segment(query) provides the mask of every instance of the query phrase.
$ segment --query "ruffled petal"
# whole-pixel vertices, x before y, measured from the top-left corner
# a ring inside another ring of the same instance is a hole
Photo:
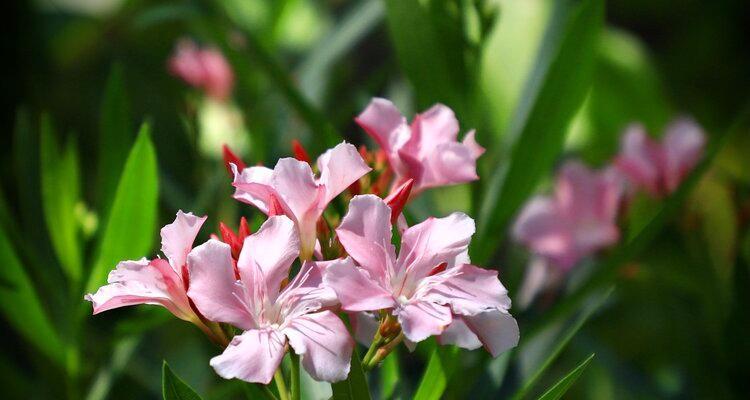
[[[356,267],[350,258],[331,263],[326,269],[323,277],[323,281],[325,285],[333,289],[336,293],[343,309],[347,311],[371,311],[394,307],[395,302],[390,292],[380,286],[362,269]]]
[[[440,283],[427,287],[424,294],[420,294],[419,298],[442,304],[450,305],[453,313],[464,315],[474,315],[495,309],[506,310],[510,308],[511,302],[507,291],[497,277],[497,271],[488,270],[467,264],[463,264],[427,279],[434,279]],[[445,275],[445,279],[441,279],[441,275]]]
[[[190,213],[185,213],[180,210],[177,214],[174,222],[165,226],[161,230],[161,250],[168,259],[178,275],[182,276],[182,268],[186,262],[188,254],[192,248],[193,243],[200,229],[207,217],[198,217]]]
[[[243,302],[245,298],[244,288],[235,278],[230,246],[217,240],[212,239],[207,242],[195,248],[188,257],[188,265],[190,273],[190,286],[187,293],[203,316],[212,321],[228,323],[246,330],[256,326],[256,322]]]
[[[439,343],[442,345],[452,345],[471,350],[477,349],[482,346],[482,344],[478,337],[468,327],[460,316],[454,316],[451,323],[438,338]]]
[[[279,292],[282,281],[288,278],[290,266],[299,254],[300,242],[299,236],[293,222],[285,216],[272,216],[264,223],[257,232],[247,237],[244,243],[237,263],[237,267],[244,283],[249,286],[257,283],[254,272],[257,267],[262,274],[262,279],[265,284],[265,291],[271,298],[275,298]]]
[[[285,353],[284,348],[286,340],[283,334],[274,330],[249,330],[234,337],[222,354],[211,359],[210,364],[218,375],[226,379],[236,378],[247,382],[269,384]]]
[[[476,172],[476,160],[470,148],[458,142],[441,143],[430,153],[426,157],[423,162],[424,170],[420,189],[431,187],[451,185],[469,182],[476,180],[479,178]]]
[[[435,104],[431,108],[424,112],[415,116],[412,126],[412,140],[405,146],[418,146],[418,148],[411,151],[412,154],[419,154],[420,158],[423,158],[437,149],[439,145],[452,142],[456,142],[459,131],[459,124],[453,111],[448,107],[442,104]]]
[[[620,153],[615,160],[615,164],[620,171],[628,177],[629,181],[637,187],[643,187],[654,195],[659,192],[659,167],[662,163],[661,149],[647,135],[643,126],[639,125],[632,125],[628,127],[621,140]]]
[[[239,172],[236,165],[230,164],[234,176],[233,185],[236,188],[233,197],[238,200],[256,207],[267,215],[276,213],[272,212],[277,204],[281,206],[279,197],[272,185],[273,177],[273,170],[265,167],[257,166],[246,168]]]
[[[342,321],[336,315],[329,311],[324,311],[317,313],[309,314],[295,318],[289,322],[283,330],[295,352],[301,356],[301,362],[306,371],[315,379],[321,381],[335,382],[343,380],[348,376],[352,351],[354,343]]]
[[[525,205],[513,227],[513,235],[515,240],[528,246],[532,251],[555,261],[555,263],[564,268],[570,267],[578,261],[573,233],[570,227],[552,199],[545,197],[535,197]]]
[[[393,151],[392,143],[393,139],[393,133],[401,127],[407,126],[406,119],[391,101],[381,98],[373,98],[364,111],[354,119],[379,145],[385,152],[389,153]]]
[[[395,311],[405,337],[416,343],[435,335],[440,335],[444,330],[452,321],[450,309],[446,306],[426,301],[412,301],[399,308]]]
[[[369,275],[380,282],[384,282],[389,274],[387,270],[395,258],[395,250],[391,242],[391,210],[382,199],[373,195],[360,195],[355,197],[350,201],[348,211],[336,231],[339,240],[349,255],[357,261],[361,267],[368,271]]]
[[[324,203],[328,203],[345,190],[353,183],[369,172],[372,169],[365,163],[357,149],[353,145],[344,142],[327,151],[318,158],[317,163],[321,175],[319,181],[325,188],[325,192]]]
[[[515,319],[508,313],[496,310],[479,314],[472,316],[464,316],[463,319],[468,327],[474,332],[487,350],[493,357],[497,357],[502,353],[516,346],[519,340],[519,332],[518,325]]]

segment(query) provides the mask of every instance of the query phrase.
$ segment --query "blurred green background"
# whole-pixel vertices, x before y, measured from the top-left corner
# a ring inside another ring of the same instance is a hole
[[[5,21],[0,159],[0,301],[4,338],[0,346],[0,380],[4,398],[161,398],[161,360],[208,398],[241,397],[238,384],[219,380],[207,363],[217,351],[194,329],[153,306],[122,309],[91,317],[81,295],[120,259],[156,255],[159,227],[172,220],[177,209],[210,215],[200,238],[217,231],[220,220],[234,227],[242,214],[260,221],[261,216],[231,199],[231,186],[221,161],[220,144],[229,143],[251,164],[270,164],[291,153],[290,141],[296,137],[315,155],[340,140],[371,144],[352,120],[374,95],[392,99],[408,117],[439,101],[455,109],[463,132],[476,127],[478,139],[489,151],[480,161],[480,183],[432,191],[408,207],[414,221],[460,209],[470,212],[480,224],[474,257],[499,270],[513,297],[529,257],[504,235],[521,203],[536,190],[545,190],[559,160],[576,156],[595,166],[603,165],[616,153],[620,132],[631,121],[641,121],[655,136],[676,115],[691,114],[709,133],[710,158],[676,198],[634,207],[622,221],[625,244],[602,256],[607,267],[590,260],[579,267],[562,293],[521,313],[521,336],[533,329],[533,338],[511,357],[491,361],[483,354],[462,352],[459,377],[448,382],[445,398],[505,398],[538,369],[580,310],[590,306],[600,292],[615,283],[617,287],[544,374],[534,396],[592,353],[597,354],[567,397],[620,399],[745,398],[750,369],[749,317],[750,295],[750,134],[745,116],[750,86],[750,10],[746,1],[588,0],[221,0],[217,1],[41,0],[12,2]],[[237,79],[231,102],[213,104],[168,72],[166,64],[181,37],[224,50]],[[433,345],[427,343],[370,377],[376,397],[413,398]],[[306,379],[306,395],[326,399],[329,388]],[[507,172],[494,196],[491,181]],[[136,135],[143,122],[149,134]]]

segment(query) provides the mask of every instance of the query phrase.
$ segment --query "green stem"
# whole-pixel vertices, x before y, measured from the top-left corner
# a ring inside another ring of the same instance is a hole
[[[276,384],[279,394],[279,400],[289,400],[289,394],[280,365],[274,376],[274,380]]]
[[[367,363],[363,363],[363,369],[367,371],[371,370],[377,366],[396,346],[402,342],[404,338],[403,332],[400,332],[399,335],[394,338],[378,349]]]
[[[300,362],[299,355],[295,354],[294,352],[290,351],[291,369],[290,375],[291,395],[291,400],[300,400],[301,391],[300,390]]]
[[[379,330],[376,333],[371,345],[362,360],[362,365],[364,370],[370,370],[367,367],[374,356],[380,347],[385,342],[385,338],[381,337]]]

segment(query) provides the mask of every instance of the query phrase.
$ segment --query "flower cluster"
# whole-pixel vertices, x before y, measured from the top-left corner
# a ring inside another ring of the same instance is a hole
[[[450,109],[440,104],[415,117],[410,126],[389,101],[375,98],[356,120],[382,147],[374,153],[344,142],[325,152],[311,165],[308,153],[295,141],[293,158],[281,158],[273,168],[246,165],[226,146],[223,152],[235,191],[233,197],[260,210],[268,218],[253,234],[243,218],[236,233],[221,222],[218,235],[193,248],[193,244],[206,218],[179,211],[174,222],[161,229],[163,258],[122,261],[111,273],[107,284],[85,298],[93,303],[95,313],[136,304],[163,305],[176,316],[196,325],[225,350],[209,362],[219,376],[266,384],[273,379],[286,352],[300,357],[301,364],[314,379],[336,382],[348,376],[354,341],[340,317],[348,313],[358,338],[369,332],[370,349],[361,362],[366,370],[374,367],[401,341],[410,348],[433,335],[442,343],[473,349],[484,346],[494,357],[518,344],[519,328],[509,312],[511,301],[496,272],[472,265],[467,251],[474,231],[474,220],[460,212],[408,226],[402,211],[408,201],[429,188],[477,180],[476,160],[483,152],[471,132],[458,143],[458,121]],[[392,241],[395,223],[400,243]],[[347,207],[343,218],[335,211]],[[375,329],[366,330],[367,322]],[[329,207],[332,202],[343,207]]]
[[[618,242],[620,235],[617,222],[624,201],[641,192],[656,198],[665,196],[676,190],[680,183],[701,158],[705,141],[705,134],[694,121],[682,117],[668,126],[663,140],[660,144],[648,137],[642,125],[631,125],[622,136],[620,152],[611,164],[598,171],[594,171],[577,161],[569,161],[562,166],[558,173],[553,196],[537,196],[529,200],[520,213],[513,228],[513,235],[516,241],[527,246],[536,257],[526,283],[537,288],[551,273],[555,278],[568,271],[586,257]],[[520,296],[528,298],[535,289],[524,287]]]

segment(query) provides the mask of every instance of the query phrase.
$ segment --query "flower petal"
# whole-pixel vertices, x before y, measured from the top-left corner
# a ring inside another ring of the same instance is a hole
[[[620,153],[615,160],[615,164],[620,171],[625,174],[634,185],[644,188],[653,194],[659,193],[659,167],[662,158],[659,146],[648,137],[643,126],[639,125],[631,125],[626,130],[621,140],[620,149]]]
[[[391,101],[381,98],[373,98],[364,111],[354,119],[379,145],[387,154],[394,150],[392,146],[393,134],[399,127],[407,126],[406,119]]]
[[[371,169],[364,161],[361,155],[353,145],[343,142],[333,148],[328,150],[318,158],[317,163],[321,175],[319,181],[325,188],[325,193],[324,202],[327,204],[352,184],[368,173]]]
[[[313,262],[309,262],[304,263],[292,282],[288,284],[276,299],[276,303],[281,306],[283,318],[288,319],[320,310],[326,307],[331,307],[338,304],[338,299],[334,290],[323,284],[321,269]]]
[[[243,302],[245,298],[244,289],[235,278],[230,246],[217,240],[212,239],[192,250],[188,258],[188,264],[190,275],[190,284],[188,295],[203,316],[212,321],[228,323],[246,330],[256,326],[254,319]]]
[[[273,176],[273,186],[298,222],[303,219],[306,213],[318,205],[322,198],[323,193],[319,188],[314,179],[313,173],[308,163],[299,161],[293,158],[284,158],[279,160],[274,169]]]
[[[361,267],[368,271],[370,276],[382,284],[389,274],[387,270],[395,258],[395,250],[391,242],[391,210],[382,199],[374,195],[357,195],[349,202],[349,209],[336,231],[337,236],[349,255],[357,261]]]
[[[279,202],[277,193],[272,186],[273,174],[273,170],[265,167],[256,166],[243,169],[239,172],[236,165],[230,164],[234,176],[233,185],[236,188],[233,197],[238,200],[256,207],[264,213],[268,215],[274,207],[275,203]]]
[[[502,353],[516,346],[519,340],[519,331],[517,322],[510,314],[500,311],[491,311],[471,316],[464,316],[463,318],[467,325],[477,336],[487,350],[493,357],[497,357]]]
[[[236,335],[222,354],[211,359],[210,364],[219,375],[226,379],[236,378],[247,382],[269,384],[285,353],[284,348],[286,341],[285,337],[280,332],[273,330],[248,330],[240,335]]]
[[[295,352],[301,356],[301,362],[306,371],[315,379],[321,381],[335,382],[343,380],[348,376],[352,351],[354,343],[342,321],[333,313],[329,311],[325,311],[317,313],[304,315],[293,319],[283,330]]]
[[[405,337],[416,343],[435,335],[440,335],[452,320],[450,309],[446,306],[426,301],[413,301],[399,308],[394,312],[397,316]]]
[[[474,315],[494,309],[506,310],[510,308],[511,302],[507,291],[497,277],[497,271],[488,270],[467,264],[463,264],[429,278],[440,279],[442,275],[447,276],[441,282],[428,288],[426,293],[419,298],[442,304],[450,305],[453,313],[464,315]]]
[[[688,173],[698,162],[702,154],[705,144],[705,134],[699,125],[691,119],[683,117],[675,121],[668,126],[666,132],[663,142],[663,146],[665,155],[665,166],[664,177],[666,188],[669,192],[676,190],[682,180]]]
[[[454,316],[451,323],[438,338],[439,343],[442,345],[455,345],[462,348],[473,350],[482,346],[482,344],[478,337],[468,327],[460,316]]]
[[[444,218],[431,218],[406,230],[403,235],[400,252],[397,263],[399,271],[406,274],[408,278],[407,286],[427,276],[435,267],[444,262],[452,266],[457,256],[467,250],[471,237],[475,231],[475,225],[473,219],[462,213],[454,213]]]
[[[151,262],[144,258],[138,261],[121,261],[114,270],[109,273],[108,284],[99,288],[96,293],[86,295],[85,299],[93,303],[93,313],[95,314],[116,308],[140,304],[162,305],[179,318],[189,321],[195,317],[190,307],[181,279],[165,260],[158,259]]]
[[[459,131],[459,124],[454,113],[449,107],[439,103],[434,105],[426,111],[415,116],[412,126],[413,133],[411,140],[406,146],[418,146],[418,153],[420,158],[424,158],[438,148],[439,145],[452,142],[456,142]],[[409,151],[413,154],[417,154],[417,151]]]
[[[423,162],[424,168],[421,184],[421,189],[426,188],[464,183],[473,181],[479,178],[476,172],[476,158],[470,148],[460,143],[453,142],[439,144],[431,153],[427,154]]]
[[[160,230],[162,251],[169,260],[172,266],[179,275],[182,276],[182,268],[186,262],[188,254],[192,248],[193,243],[200,229],[207,217],[198,217],[190,213],[185,213],[180,210],[177,214],[174,222],[165,226]]]
[[[560,213],[554,201],[550,198],[538,196],[529,201],[524,207],[516,221],[513,228],[513,236],[517,241],[526,245],[534,252],[555,261],[555,264],[564,268],[571,266],[579,259],[575,249],[574,234]]]
[[[331,288],[335,291],[344,310],[349,311],[371,311],[388,308],[395,306],[395,302],[392,297],[391,293],[370,278],[365,270],[356,267],[350,258],[347,258],[330,264],[326,269],[323,278],[325,285]]]
[[[299,254],[299,236],[293,222],[285,216],[272,216],[256,232],[246,238],[237,263],[237,267],[244,283],[249,286],[256,283],[254,274],[255,268],[259,268],[262,274],[266,292],[271,298],[275,298],[279,291],[282,281],[288,278],[290,266]]]

